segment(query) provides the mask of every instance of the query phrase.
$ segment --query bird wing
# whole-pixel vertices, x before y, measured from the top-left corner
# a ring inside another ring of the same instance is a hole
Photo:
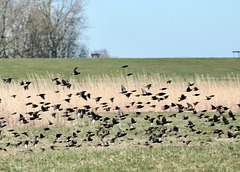
[[[141,87],[142,93],[143,95],[147,94],[146,90],[145,90],[142,88]]]
[[[121,84],[121,91],[122,93],[127,92],[125,87]]]
[[[79,68],[78,67],[73,67],[73,71],[74,73],[78,71],[75,71]]]
[[[62,83],[64,86],[69,84],[63,79],[62,78]]]

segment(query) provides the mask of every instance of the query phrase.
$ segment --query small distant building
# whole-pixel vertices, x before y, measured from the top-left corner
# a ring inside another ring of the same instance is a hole
[[[240,57],[240,51],[232,51],[234,57],[234,54],[237,54],[238,57]]]
[[[100,54],[98,53],[91,53],[91,57],[94,58],[99,58],[100,56]]]

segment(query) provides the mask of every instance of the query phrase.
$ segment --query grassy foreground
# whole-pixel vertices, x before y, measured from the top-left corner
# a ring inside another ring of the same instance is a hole
[[[124,120],[110,128],[104,128],[111,133],[102,139],[108,142],[109,146],[103,146],[103,143],[97,135],[92,136],[92,141],[86,141],[86,133],[90,131],[94,133],[96,129],[104,123],[101,121],[91,122],[87,116],[81,119],[77,117],[75,121],[55,122],[56,126],[50,127],[50,130],[43,130],[47,127],[29,128],[8,128],[2,131],[2,135],[0,138],[0,154],[0,171],[97,171],[187,171],[240,171],[240,164],[239,160],[240,156],[240,139],[239,135],[235,138],[229,138],[227,132],[236,133],[240,133],[236,128],[239,124],[239,113],[235,114],[237,120],[233,121],[224,114],[219,117],[225,116],[229,119],[230,125],[224,125],[221,121],[215,123],[215,126],[210,126],[211,122],[207,120],[213,117],[214,113],[207,113],[203,116],[210,116],[199,118],[197,114],[193,114],[188,112],[178,114],[176,117],[170,117],[171,113],[143,113],[137,117],[135,113],[129,113]],[[144,119],[148,115],[157,119],[158,114],[166,116],[168,121],[173,121],[163,126],[155,124],[150,125],[149,121]],[[157,142],[149,141],[149,135],[144,132],[150,127],[156,127],[156,130],[150,135],[159,134],[164,129],[166,129],[166,135],[162,136],[161,142]],[[27,150],[22,143],[18,146],[13,145],[24,139],[32,140],[34,136],[39,135],[41,132],[45,137],[39,139],[38,145],[35,149],[32,142],[29,143],[29,148]],[[116,138],[115,144],[110,143],[110,139],[117,133],[119,127],[127,132],[127,136]],[[78,141],[75,146],[70,147],[66,139],[67,136],[72,136],[73,131],[75,132],[80,130],[76,137],[70,139]],[[129,119],[133,118],[138,122],[134,124],[136,129],[127,131]],[[104,117],[114,117],[118,114],[112,113],[99,113]],[[192,130],[185,125],[191,120],[196,126]],[[217,129],[224,131],[219,137],[213,132]],[[14,137],[10,129],[14,129],[14,132],[19,133],[20,137]],[[61,138],[56,141],[55,138],[57,133],[62,133]],[[174,125],[180,128],[178,132],[172,130]],[[21,133],[23,132],[28,132],[29,138]],[[184,116],[188,116],[188,120],[183,120]],[[196,134],[198,130],[202,133]],[[76,117],[72,113],[71,117]],[[191,141],[189,145],[185,143]],[[54,145],[54,149],[49,148]],[[232,128],[228,129],[231,124]],[[8,142],[10,145],[6,146]]]
[[[202,171],[240,171],[240,164],[239,160],[240,156],[240,146],[236,144],[220,144],[218,145],[210,146],[208,145],[200,147],[196,146],[192,147],[178,147],[172,146],[156,148],[131,148],[117,149],[95,148],[92,150],[75,149],[59,151],[54,151],[39,153],[18,153],[0,157],[1,163],[0,171],[41,171],[45,172],[50,171],[105,171],[114,171],[118,172],[131,171]]]
[[[49,73],[54,75],[59,74],[65,77],[71,76],[73,66],[78,66],[81,73],[81,77],[88,76],[96,76],[109,75],[118,76],[120,72],[124,74],[129,73],[133,73],[134,75],[138,75],[147,74],[145,75],[157,74],[169,76],[177,75],[178,76],[193,77],[196,75],[205,75],[210,74],[215,77],[220,77],[225,76],[232,73],[236,74],[240,74],[240,58],[141,58],[143,59],[135,58],[127,58],[121,59],[116,58],[112,59],[0,59],[0,69],[1,73],[0,77],[13,77],[14,79],[25,78],[32,74],[36,74],[44,76],[48,75]],[[121,69],[121,66],[127,64],[130,66],[126,69]]]

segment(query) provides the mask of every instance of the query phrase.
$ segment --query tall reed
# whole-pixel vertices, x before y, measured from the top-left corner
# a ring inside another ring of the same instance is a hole
[[[38,125],[47,124],[49,120],[58,120],[52,118],[50,114],[54,112],[52,107],[46,112],[41,112],[41,106],[40,102],[50,103],[50,106],[60,103],[63,110],[67,108],[83,108],[84,105],[90,105],[92,110],[99,106],[97,112],[99,113],[106,112],[100,103],[106,102],[110,108],[110,112],[116,112],[115,107],[118,106],[125,112],[130,112],[140,111],[144,112],[151,111],[159,112],[166,111],[177,111],[176,107],[172,107],[167,110],[163,110],[163,105],[169,105],[172,103],[179,103],[186,107],[188,103],[200,102],[195,107],[197,111],[207,110],[211,112],[211,105],[220,105],[228,107],[234,112],[239,112],[240,110],[237,104],[240,103],[240,75],[229,75],[219,79],[214,79],[211,75],[205,76],[200,76],[198,75],[193,78],[184,79],[178,76],[174,76],[170,78],[160,75],[152,75],[151,77],[144,75],[125,77],[125,75],[121,74],[117,77],[106,75],[99,77],[92,77],[90,76],[83,78],[79,76],[70,77],[69,81],[72,85],[70,89],[55,84],[51,79],[57,77],[61,80],[63,76],[55,76],[49,74],[46,78],[38,75],[29,75],[27,79],[22,79],[17,81],[13,81],[9,85],[8,83],[0,82],[0,96],[1,100],[0,107],[0,117],[4,116],[10,126],[14,126],[18,125],[19,115],[21,114],[28,118],[29,118],[28,112],[33,112],[39,110],[42,118],[41,122],[35,121],[28,124],[29,125]],[[165,92],[169,97],[165,100],[156,101],[151,98],[154,95],[161,92]],[[75,95],[77,92],[84,91],[91,94],[91,98],[86,101],[80,97]],[[136,92],[132,92],[131,96],[128,99],[125,95],[121,94],[121,83],[129,91],[136,90]],[[21,80],[26,81],[31,81],[31,83],[28,90],[24,90],[22,86],[19,84]],[[196,87],[200,89],[197,91],[185,92],[188,86],[188,82],[195,84],[190,88]],[[142,92],[141,89],[145,89],[147,92],[151,92],[152,96],[141,96]],[[187,95],[186,99],[182,101],[178,101],[182,94]],[[44,101],[40,96],[36,96],[41,93],[47,94]],[[70,93],[72,96],[70,102],[64,101]],[[31,105],[25,106],[30,102],[39,106],[33,109]],[[137,109],[136,105],[141,102],[144,107],[141,109]],[[215,95],[211,100],[206,100],[206,96],[210,95]],[[153,85],[149,90],[145,87],[148,83]],[[99,103],[96,103],[95,98],[98,97],[102,97]],[[168,79],[172,81],[170,84],[167,84]],[[109,101],[114,96],[114,102]],[[192,96],[195,94],[201,94],[198,96]],[[168,88],[165,90],[160,90],[163,88]],[[132,101],[136,104],[131,105]],[[14,99],[13,95],[17,95]],[[155,108],[151,105],[156,105]],[[141,95],[138,97],[135,95]]]

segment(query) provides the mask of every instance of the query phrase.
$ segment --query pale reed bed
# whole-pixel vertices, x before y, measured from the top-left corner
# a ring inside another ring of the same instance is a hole
[[[4,116],[8,123],[8,126],[18,126],[23,124],[19,123],[19,115],[22,114],[28,119],[29,117],[28,112],[40,111],[42,120],[34,120],[23,126],[38,126],[47,125],[49,119],[53,122],[58,121],[59,125],[66,124],[64,125],[70,124],[60,117],[66,108],[85,108],[82,106],[91,105],[91,110],[96,111],[96,107],[98,107],[97,112],[101,113],[106,111],[101,103],[106,102],[108,107],[111,107],[109,112],[118,112],[115,109],[116,106],[120,107],[124,112],[133,112],[140,111],[142,112],[153,111],[157,112],[168,111],[172,112],[177,111],[176,107],[172,107],[166,110],[162,110],[164,105],[169,105],[172,103],[179,103],[186,107],[188,103],[200,102],[195,107],[197,111],[207,110],[211,112],[211,104],[216,106],[220,105],[228,107],[234,112],[239,112],[240,110],[237,104],[240,103],[240,76],[236,75],[231,75],[218,79],[213,78],[210,76],[197,76],[194,78],[186,80],[176,76],[169,78],[165,76],[155,75],[149,77],[145,75],[130,77],[125,77],[121,75],[118,77],[104,76],[96,78],[90,76],[82,79],[74,77],[70,78],[69,81],[72,85],[70,89],[54,84],[56,83],[50,80],[56,76],[49,75],[48,77],[43,77],[35,75],[22,80],[25,81],[31,81],[31,83],[28,90],[24,90],[19,81],[13,81],[11,84],[0,82],[0,96],[1,100],[0,107],[0,117]],[[50,103],[48,106],[52,106],[59,103],[64,110],[61,112],[57,112],[57,118],[54,118],[50,115],[55,112],[52,107],[46,112],[41,112],[41,106],[40,102]],[[154,95],[161,92],[165,92],[169,96],[167,99],[158,101],[151,98]],[[76,96],[76,93],[84,90],[91,94],[91,98],[86,101],[79,96]],[[121,83],[129,91],[136,90],[128,99],[124,94],[120,94],[121,90]],[[195,84],[190,88],[196,87],[200,89],[197,91],[185,92],[188,86],[188,82]],[[152,93],[152,96],[142,96],[142,88]],[[178,101],[182,93],[187,96],[186,100]],[[47,94],[44,101],[40,96],[36,96],[41,93]],[[143,108],[139,109],[136,108],[137,103],[142,102]],[[25,106],[30,102],[39,106],[33,109],[31,105]],[[69,94],[72,94],[71,99],[69,103],[65,101]],[[210,95],[216,95],[210,100],[206,100],[206,96]],[[153,84],[149,91],[145,86],[148,84]],[[102,97],[100,102],[96,103],[95,98],[98,97]],[[172,81],[170,84],[167,84],[168,79]],[[109,101],[114,96],[114,102]],[[198,92],[199,96],[192,96]],[[63,79],[60,75],[56,77]],[[160,90],[163,88],[168,88],[165,90]],[[132,101],[136,104],[131,105]],[[155,108],[151,106],[156,104]],[[55,92],[59,90],[59,94]],[[15,99],[12,95],[16,95]],[[138,97],[135,95],[141,95]]]

